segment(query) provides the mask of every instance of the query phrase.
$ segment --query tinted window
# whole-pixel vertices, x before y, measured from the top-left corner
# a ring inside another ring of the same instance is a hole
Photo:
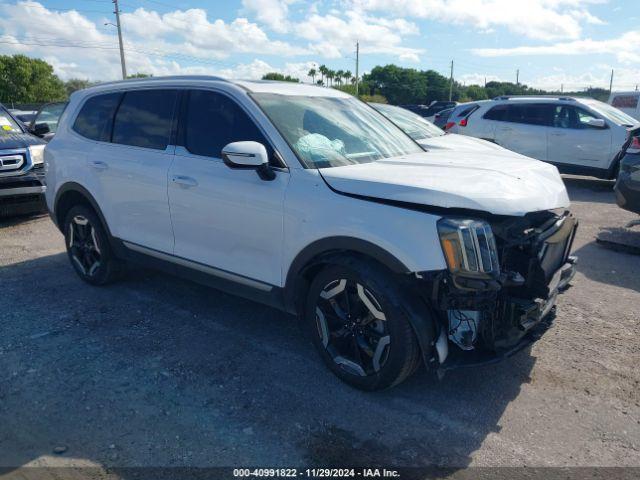
[[[4,108],[0,107],[0,133],[21,133],[22,130],[12,117]]]
[[[480,108],[476,105],[472,105],[474,106],[470,106],[461,110],[457,116],[460,118],[468,116],[472,113],[478,108]]]
[[[507,120],[511,122],[533,125],[546,126],[550,125],[551,121],[553,108],[551,105],[539,104],[514,104],[508,106]]]
[[[257,141],[266,147],[270,158],[272,158],[272,150],[269,144],[253,121],[235,102],[226,96],[215,92],[194,90],[190,92],[187,104],[185,131],[185,146],[191,153],[211,157],[220,158],[223,147],[230,143],[238,141]]]
[[[589,120],[598,118],[598,117],[581,108],[570,106],[565,106],[559,105],[554,108],[553,125],[556,128],[582,129],[599,128],[589,125]]]
[[[121,98],[122,93],[111,93],[109,94],[99,95],[89,98],[83,106],[74,123],[73,128],[76,132],[83,136],[93,140],[104,141],[109,141],[111,136],[111,127],[113,123],[113,117]]]
[[[497,105],[489,110],[484,116],[484,119],[500,121],[506,121],[507,105]]]
[[[172,118],[177,92],[176,90],[149,90],[145,91],[132,91],[126,92],[116,115],[114,123],[112,141],[114,143],[148,148],[164,150],[169,143],[172,125]]]

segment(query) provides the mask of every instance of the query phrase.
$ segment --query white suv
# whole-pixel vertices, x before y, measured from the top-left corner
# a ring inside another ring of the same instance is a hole
[[[541,162],[493,152],[427,152],[373,108],[337,90],[290,83],[228,81],[213,77],[167,77],[104,84],[73,94],[52,141],[46,147],[47,203],[52,217],[65,236],[69,258],[77,274],[88,283],[102,285],[116,278],[125,262],[141,262],[298,315],[330,370],[359,389],[380,389],[399,383],[423,363],[439,373],[466,363],[480,363],[506,357],[531,342],[549,323],[557,294],[572,278],[574,257],[568,256],[577,222],[568,212],[569,198],[556,168]]]
[[[474,102],[460,105],[453,111],[445,128],[448,132],[467,135],[492,141],[515,152],[556,165],[562,173],[594,176],[600,178],[611,179],[617,176],[620,154],[625,144],[630,138],[630,131],[640,127],[637,121],[621,111],[605,103],[593,99],[573,97],[499,97],[493,100]]]

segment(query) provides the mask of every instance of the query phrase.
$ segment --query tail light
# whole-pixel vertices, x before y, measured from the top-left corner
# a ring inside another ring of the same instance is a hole
[[[631,142],[628,147],[627,150],[628,153],[640,153],[640,137],[634,136],[633,135]]]
[[[444,128],[445,131],[450,129],[451,128],[456,125],[456,123],[451,121],[447,123]]]
[[[466,118],[462,119],[459,123],[459,126],[464,127],[466,127],[468,123],[468,118]]]

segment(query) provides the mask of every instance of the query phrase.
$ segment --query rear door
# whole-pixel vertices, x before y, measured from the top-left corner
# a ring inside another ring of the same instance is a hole
[[[96,181],[96,190],[100,196],[98,200],[113,235],[125,241],[168,253],[173,251],[173,238],[167,194],[167,174],[176,148],[171,144],[174,111],[177,104],[178,90],[170,89],[128,90],[120,99],[109,136],[110,142],[97,143],[88,157],[88,166]]]
[[[549,129],[548,146],[549,162],[595,168],[608,168],[612,155],[612,131],[608,126],[601,128],[594,127],[588,124],[589,120],[595,118],[601,118],[581,107],[564,104],[554,106],[552,125]]]
[[[520,102],[502,105],[507,109],[498,117],[494,135],[496,143],[506,148],[521,154],[540,160],[547,160],[547,137],[549,125],[551,121],[552,106],[544,103],[529,103]]]

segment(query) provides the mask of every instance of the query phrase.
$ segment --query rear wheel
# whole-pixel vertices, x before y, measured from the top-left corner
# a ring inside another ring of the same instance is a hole
[[[66,216],[64,224],[65,242],[68,255],[74,269],[81,279],[93,285],[103,285],[116,279],[120,271],[120,263],[114,256],[105,231],[99,219],[93,210],[83,205],[78,205],[70,209]]]
[[[366,390],[377,390],[390,387],[403,381],[416,369],[420,361],[420,351],[405,309],[402,304],[402,296],[391,275],[380,268],[355,261],[347,261],[345,265],[331,265],[320,272],[311,284],[306,304],[305,321],[314,343],[326,364],[340,378],[353,386]]]

